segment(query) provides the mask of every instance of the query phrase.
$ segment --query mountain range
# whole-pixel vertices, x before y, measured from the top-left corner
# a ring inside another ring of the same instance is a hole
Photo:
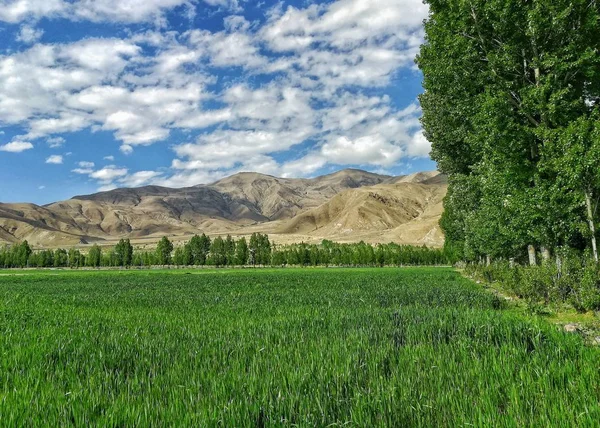
[[[236,236],[248,235],[254,232],[268,233],[276,243],[317,242],[325,238],[342,242],[364,241],[369,242],[392,242],[438,246],[444,242],[438,223],[447,186],[446,176],[434,171],[394,177],[353,169],[347,169],[311,179],[280,178],[257,173],[239,173],[211,184],[177,189],[155,186],[114,190],[88,195],[76,196],[71,199],[42,206],[26,203],[0,203],[0,242],[11,243],[26,240],[35,247],[85,246],[90,244],[113,245],[117,239],[126,237],[139,246],[150,246],[165,234],[175,240],[188,239],[192,234],[205,233],[210,235],[229,234]]]

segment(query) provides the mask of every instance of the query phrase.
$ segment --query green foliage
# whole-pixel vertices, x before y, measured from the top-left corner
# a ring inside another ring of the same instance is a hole
[[[0,308],[2,313],[0,407],[3,425],[10,426],[281,426],[595,426],[600,418],[598,399],[600,349],[585,346],[577,335],[567,335],[552,326],[508,312],[498,299],[449,269],[366,269],[252,270],[197,274],[131,272],[67,272],[53,275],[30,273],[20,276],[0,276]]]
[[[207,259],[210,251],[211,245],[211,241],[209,237],[204,234],[200,236],[195,235],[190,241],[189,244],[189,249],[185,250],[191,255],[191,264],[201,266],[207,264]],[[190,259],[188,256],[188,262]]]
[[[128,239],[121,239],[115,247],[103,250],[96,244],[90,248],[87,256],[75,249],[67,251],[62,249],[37,251],[25,250],[26,243],[0,249],[0,267],[72,267],[147,267],[159,265],[194,266],[281,266],[361,266],[370,267],[424,265],[448,265],[456,263],[460,259],[457,251],[449,247],[442,249],[391,244],[379,244],[374,246],[363,242],[355,244],[340,244],[325,240],[320,244],[296,244],[275,246],[265,234],[254,233],[250,239],[250,246],[244,237],[236,241],[230,236],[211,239],[205,235],[192,237],[190,241],[176,248],[168,238],[163,237],[154,251],[135,250]],[[12,261],[19,260],[23,251],[28,251],[30,255],[25,263]]]
[[[543,311],[550,305],[569,305],[582,312],[600,310],[600,268],[591,257],[567,249],[560,251],[559,262],[549,261],[537,266],[518,266],[510,267],[507,262],[496,262],[488,266],[471,264],[465,269],[468,275],[479,277],[489,283],[498,282],[507,290],[518,297],[524,299],[533,311]]]
[[[0,249],[0,268],[22,268],[29,267],[29,259],[32,253],[32,250],[27,241],[23,241],[22,243],[15,245],[11,247],[5,246]]]
[[[430,16],[425,25],[426,40],[416,61],[424,74],[424,94],[420,97],[425,135],[432,143],[432,155],[441,171],[449,174],[449,189],[441,224],[446,235],[448,248],[472,262],[486,256],[499,258],[520,257],[528,245],[553,249],[564,246],[580,249],[590,245],[595,235],[595,210],[600,194],[600,102],[600,10],[595,3],[587,0],[543,0],[534,2],[494,0],[428,0]]]
[[[271,265],[271,244],[266,234],[257,233],[253,233],[250,239],[249,243],[250,265]]]
[[[131,244],[129,239],[121,239],[117,245],[114,250],[115,264],[117,266],[125,267],[126,266],[131,266],[133,259],[133,247]]]
[[[219,266],[223,266],[227,264],[227,254],[225,244],[225,242],[220,236],[213,239],[210,249],[210,255],[209,264],[219,267]]]
[[[172,262],[173,243],[166,237],[162,237],[157,246],[156,253],[156,259],[159,265],[170,265]]]
[[[102,251],[100,247],[96,244],[94,244],[90,250],[87,258],[88,266],[93,267],[100,267],[102,262]]]
[[[246,239],[243,237],[236,242],[235,256],[235,265],[245,265],[248,263],[249,255],[249,251]]]

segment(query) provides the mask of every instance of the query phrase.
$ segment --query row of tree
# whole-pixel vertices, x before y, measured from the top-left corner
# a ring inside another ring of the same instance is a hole
[[[439,169],[449,175],[449,188],[441,224],[446,236],[446,246],[464,260],[521,258],[523,262],[536,264],[536,253],[549,260],[551,253],[559,256],[561,247],[588,253],[598,263],[597,236],[598,203],[600,195],[600,3],[594,0],[546,0],[524,1],[490,0],[427,0],[431,14],[425,24],[426,40],[416,61],[424,75],[424,92],[420,98],[423,114],[422,122],[427,139],[432,143],[432,158],[437,161]]]
[[[267,235],[255,233],[248,240],[244,237],[236,240],[229,236],[211,238],[204,234],[194,237],[183,245],[175,247],[167,237],[162,238],[154,251],[140,250],[134,248],[128,239],[122,239],[114,248],[104,249],[97,245],[92,246],[86,254],[76,249],[66,250],[62,249],[33,251],[27,242],[9,247],[0,248],[0,267],[7,268],[46,267],[68,267],[72,268],[87,267],[141,267],[174,265],[179,266],[280,266],[290,265],[297,266],[387,266],[414,265],[442,265],[454,262],[452,255],[445,250],[394,244],[383,244],[374,246],[363,242],[355,244],[340,244],[325,240],[319,245],[305,243],[281,246],[277,246],[270,242]]]

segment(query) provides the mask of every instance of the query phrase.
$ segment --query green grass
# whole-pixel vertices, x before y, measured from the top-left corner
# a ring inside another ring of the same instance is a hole
[[[4,426],[68,425],[135,426],[155,425],[228,426],[329,425],[364,426],[596,426],[600,418],[600,350],[585,346],[579,337],[565,334],[547,323],[529,319],[504,308],[501,301],[450,269],[431,268],[401,269],[342,269],[133,272],[25,272],[23,276],[0,275],[0,424]]]

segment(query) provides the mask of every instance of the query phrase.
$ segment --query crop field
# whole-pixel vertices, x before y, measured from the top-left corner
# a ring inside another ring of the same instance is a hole
[[[284,426],[597,426],[600,416],[600,351],[546,323],[515,314],[498,299],[450,269],[436,268],[382,269],[338,269],[140,272],[47,272],[0,275],[0,426],[74,425],[129,426]]]

